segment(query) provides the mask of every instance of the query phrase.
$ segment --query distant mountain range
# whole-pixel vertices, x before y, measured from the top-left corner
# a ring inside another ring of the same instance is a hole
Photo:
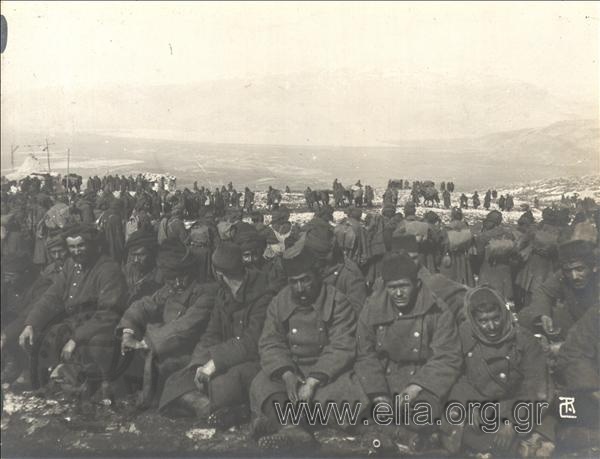
[[[237,79],[213,81],[183,86],[144,86],[78,90],[58,88],[29,92],[2,94],[3,128],[55,132],[125,133],[134,137],[152,137],[203,142],[292,145],[323,145],[370,146],[392,144],[407,140],[473,138],[511,130],[537,128],[566,120],[590,119],[598,117],[597,101],[586,102],[566,100],[531,84],[515,81],[498,81],[492,77],[455,79],[433,73],[415,74],[408,71],[383,74],[372,72],[354,73],[342,71],[271,76],[258,79]],[[493,145],[495,137],[486,141]]]

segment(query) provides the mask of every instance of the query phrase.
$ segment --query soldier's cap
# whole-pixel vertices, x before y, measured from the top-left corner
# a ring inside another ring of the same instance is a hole
[[[328,221],[333,219],[333,217],[334,209],[328,204],[323,204],[322,207],[315,212],[315,215]]]
[[[50,249],[56,247],[66,247],[66,242],[62,234],[58,233],[59,234],[50,235],[46,238],[45,243],[46,245],[46,249]]]
[[[242,257],[242,249],[236,243],[225,241],[217,246],[212,256],[212,262],[215,269],[224,273],[224,274],[239,275],[244,273],[244,267]]]
[[[362,209],[355,207],[349,207],[346,211],[346,215],[359,221],[362,217]]]
[[[418,242],[414,234],[409,234],[405,233],[403,234],[399,234],[393,235],[392,240],[391,248],[392,252],[398,253],[403,251],[409,253],[415,253],[419,251]]]
[[[382,277],[385,282],[396,281],[402,279],[408,279],[414,282],[417,280],[418,268],[416,264],[411,260],[409,256],[403,253],[392,253],[394,252],[385,254],[382,263]]]
[[[486,221],[493,224],[500,225],[502,222],[503,217],[501,212],[496,210],[492,210],[486,215],[485,220]]]
[[[137,230],[130,235],[126,242],[125,249],[127,252],[143,247],[151,251],[155,251],[158,247],[158,243],[157,234],[153,232],[149,231]]]
[[[462,220],[463,216],[463,214],[462,209],[461,209],[458,207],[453,207],[451,211],[451,219],[454,220]]]
[[[241,247],[242,252],[253,250],[257,250],[264,251],[266,247],[266,240],[265,236],[259,233],[255,227],[256,226],[243,222],[236,225],[236,231],[232,241]]]
[[[558,257],[561,264],[571,263],[577,261],[582,261],[591,266],[596,266],[597,264],[598,251],[594,243],[590,241],[576,239],[574,240],[570,240],[559,245],[558,250]]]
[[[157,260],[157,266],[166,279],[173,279],[179,275],[191,272],[192,268],[195,267],[197,260],[193,254],[189,250],[180,240],[169,238],[163,242],[159,249]]]
[[[433,211],[428,211],[423,215],[423,220],[427,222],[427,223],[434,224],[440,221],[440,218],[438,214],[437,214]]]
[[[290,211],[286,206],[282,205],[281,206],[273,211],[272,214],[271,222],[274,223],[282,223],[288,221],[290,216]]]
[[[320,259],[328,258],[327,257],[333,249],[334,243],[334,234],[332,228],[321,225],[317,226],[312,226],[305,232],[305,242],[309,249]]]
[[[298,241],[284,251],[282,258],[283,267],[287,277],[293,277],[301,275],[311,271],[315,265],[317,259],[314,254],[309,248],[306,243],[306,236],[302,235]]]
[[[76,223],[69,226],[65,227],[62,234],[64,238],[74,238],[81,237],[87,242],[97,242],[100,234],[98,230],[95,225],[87,223]]]

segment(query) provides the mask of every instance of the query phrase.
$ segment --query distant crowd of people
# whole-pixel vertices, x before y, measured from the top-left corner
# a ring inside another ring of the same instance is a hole
[[[56,392],[74,395],[84,405],[100,401],[106,405],[137,392],[139,407],[168,416],[188,416],[219,429],[250,422],[250,435],[265,449],[295,450],[317,446],[314,428],[303,416],[297,425],[282,425],[276,406],[329,403],[360,405],[362,419],[375,420],[379,406],[398,406],[407,417],[415,416],[416,402],[426,403],[437,423],[381,426],[374,422],[339,428],[351,429],[369,445],[376,439],[381,451],[393,452],[402,443],[413,453],[444,450],[451,454],[549,456],[554,451],[599,446],[600,391],[600,306],[598,269],[600,210],[590,198],[545,207],[538,222],[529,209],[512,225],[502,213],[514,209],[514,197],[487,190],[482,203],[487,212],[480,222],[469,224],[463,216],[469,200],[463,193],[456,207],[449,200],[455,184],[440,185],[444,206],[452,211],[448,224],[432,209],[417,217],[417,203],[435,204],[434,182],[413,182],[409,201],[399,203],[399,191],[409,186],[390,180],[380,209],[373,206],[374,188],[357,183],[348,190],[336,179],[332,187],[333,207],[325,195],[308,187],[303,195],[315,215],[306,223],[296,223],[279,190],[269,187],[266,210],[256,209],[254,191],[237,192],[232,183],[212,190],[194,183],[192,189],[175,190],[175,179],[152,181],[140,175],[136,177],[113,176],[88,178],[85,189],[79,181],[28,178],[19,184],[3,181],[1,198],[2,334],[2,390],[37,389],[49,397]],[[461,414],[447,408],[451,402],[465,406],[470,402],[497,403],[501,422],[495,431],[481,430],[491,420],[476,410],[476,423],[449,421]],[[513,409],[518,402],[547,404],[539,423],[528,431],[515,429],[524,422]],[[344,219],[334,222],[334,206],[344,209]],[[475,210],[482,204],[476,191],[470,203]]]

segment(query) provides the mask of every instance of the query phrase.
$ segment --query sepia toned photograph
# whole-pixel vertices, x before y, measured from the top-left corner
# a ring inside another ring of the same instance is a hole
[[[55,457],[259,457],[600,458],[600,2],[498,2],[30,1],[0,0],[1,301],[1,457]]]

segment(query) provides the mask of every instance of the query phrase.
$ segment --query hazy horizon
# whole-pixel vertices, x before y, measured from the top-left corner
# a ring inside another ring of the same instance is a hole
[[[8,46],[2,56],[2,128],[7,130],[76,133],[155,133],[175,139],[220,143],[302,145],[386,145],[397,141],[473,137],[517,129],[542,127],[559,121],[598,118],[598,22],[600,4],[583,2],[463,3],[314,3],[310,4],[146,2],[124,3],[18,2],[2,1],[2,11],[9,24]]]

